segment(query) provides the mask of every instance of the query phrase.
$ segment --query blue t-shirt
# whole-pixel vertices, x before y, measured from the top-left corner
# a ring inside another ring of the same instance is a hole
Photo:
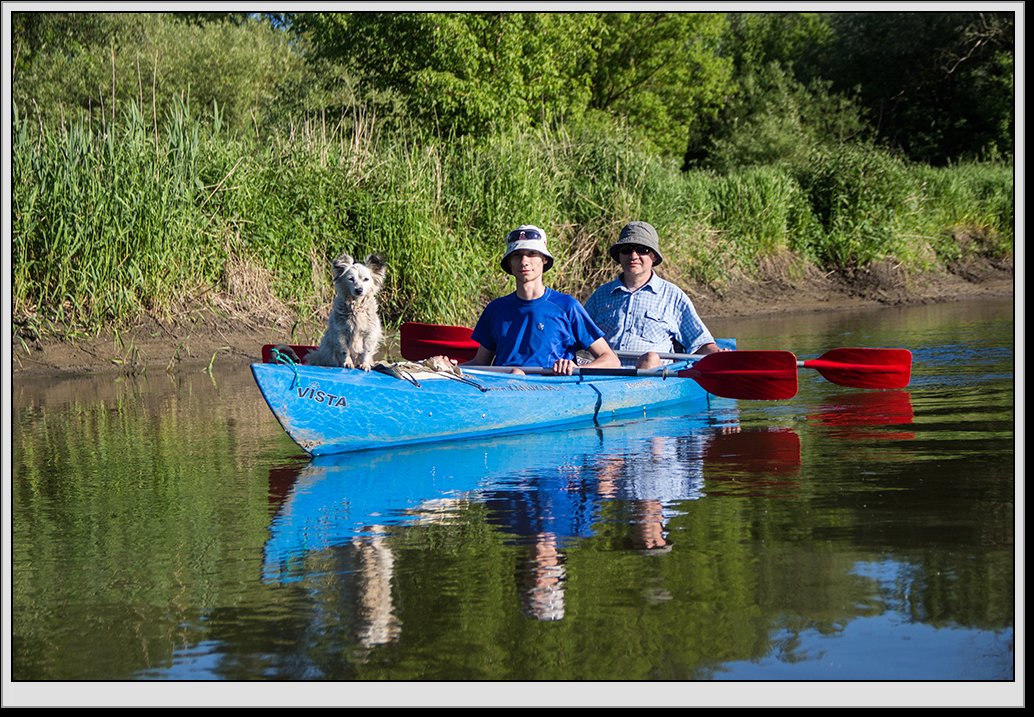
[[[567,294],[546,288],[545,294],[538,299],[526,300],[520,298],[514,293],[496,299],[488,304],[473,330],[472,338],[495,355],[494,364],[502,366],[551,367],[559,358],[574,359],[576,351],[586,348],[604,335],[578,301]]]

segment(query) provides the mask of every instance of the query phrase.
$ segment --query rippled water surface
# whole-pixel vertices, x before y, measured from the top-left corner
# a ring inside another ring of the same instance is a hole
[[[381,704],[400,704],[403,686],[429,685],[418,705],[446,681],[467,683],[443,704],[493,703],[507,693],[510,704],[564,703],[490,685],[538,680],[544,688],[565,684],[592,705],[616,683],[632,683],[639,705],[665,693],[664,703],[700,704],[702,683],[846,681],[847,691],[829,693],[828,704],[880,702],[865,681],[896,683],[930,690],[919,703],[934,704],[964,682],[973,694],[1016,684],[1016,390],[1011,302],[938,306],[711,322],[714,333],[738,338],[740,349],[787,349],[806,359],[840,346],[902,346],[914,351],[913,380],[905,391],[861,391],[830,384],[813,370],[801,370],[799,394],[792,401],[716,401],[707,412],[311,460],[290,442],[262,401],[248,371],[14,382],[11,451],[11,673],[16,689],[29,690],[47,681],[113,681],[138,687],[156,682],[191,681],[188,687],[275,679],[309,682],[324,704],[351,702],[339,691],[316,692],[316,682],[400,685]],[[724,704],[755,703],[742,685]]]

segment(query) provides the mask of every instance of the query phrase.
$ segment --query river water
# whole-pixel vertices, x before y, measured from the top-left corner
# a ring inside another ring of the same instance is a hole
[[[836,386],[811,370],[801,370],[799,394],[786,402],[717,401],[703,415],[668,415],[524,435],[310,460],[288,439],[265,406],[247,370],[13,381],[10,468],[10,673],[15,692],[50,704],[127,703],[207,704],[223,698],[205,686],[234,685],[231,703],[354,704],[680,704],[910,704],[990,704],[1015,689],[1022,674],[1022,649],[1017,651],[1017,549],[1018,454],[1013,304],[1007,301],[712,321],[714,334],[737,337],[740,349],[787,349],[806,359],[841,346],[901,346],[913,351],[912,382],[904,391],[865,391]],[[801,680],[839,686],[827,693],[799,686]]]

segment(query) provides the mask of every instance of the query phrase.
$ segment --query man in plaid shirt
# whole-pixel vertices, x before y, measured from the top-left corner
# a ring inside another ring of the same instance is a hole
[[[660,353],[677,352],[709,354],[720,350],[685,292],[655,274],[653,268],[663,261],[655,228],[646,222],[634,221],[623,228],[617,241],[610,249],[610,256],[621,265],[622,271],[618,278],[598,288],[584,305],[593,320],[603,331],[607,342],[614,351],[639,352],[638,368],[652,368],[661,365]]]

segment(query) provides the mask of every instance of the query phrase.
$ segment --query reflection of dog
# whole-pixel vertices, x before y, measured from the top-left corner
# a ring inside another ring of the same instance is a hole
[[[382,339],[382,327],[378,312],[376,295],[383,284],[385,273],[385,265],[382,258],[376,255],[370,255],[362,262],[355,262],[348,254],[343,254],[332,262],[334,281],[336,292],[328,322],[328,327],[317,350],[305,355],[304,364],[311,365],[352,368],[357,366],[368,372]]]

